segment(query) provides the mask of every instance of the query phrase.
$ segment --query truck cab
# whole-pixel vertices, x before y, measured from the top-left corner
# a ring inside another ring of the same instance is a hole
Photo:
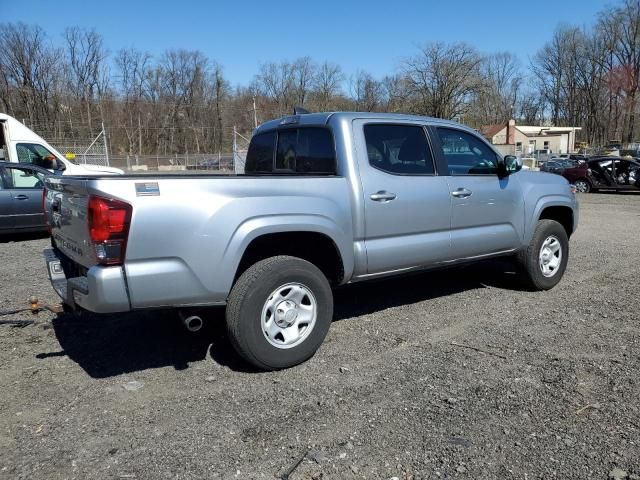
[[[0,113],[0,161],[19,163],[30,163],[48,170],[60,172],[64,175],[89,175],[122,174],[125,173],[120,169],[106,166],[86,164],[76,164],[65,157],[41,137],[16,119],[4,113]]]

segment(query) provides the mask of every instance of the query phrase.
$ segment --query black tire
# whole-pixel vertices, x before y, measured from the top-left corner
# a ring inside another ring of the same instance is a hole
[[[288,256],[276,256],[259,261],[250,267],[242,274],[233,287],[228,299],[226,311],[226,325],[229,338],[234,348],[241,357],[254,366],[263,370],[274,370],[286,368],[302,363],[314,355],[325,338],[331,323],[333,314],[333,296],[328,280],[316,266],[300,258]],[[262,310],[271,294],[279,288],[292,282],[299,283],[311,291],[316,302],[316,319],[313,327],[301,343],[289,348],[278,348],[268,341],[262,328]]]
[[[590,182],[586,179],[580,178],[575,181],[574,184],[579,192],[582,193],[587,193],[591,192],[593,187],[592,186]]]
[[[565,271],[569,255],[569,245],[567,233],[564,228],[559,222],[548,219],[543,219],[538,222],[532,238],[527,248],[519,252],[517,258],[521,268],[521,273],[523,280],[531,289],[538,290],[547,290],[552,288],[560,282]],[[559,265],[552,276],[545,276],[540,265],[540,254],[544,241],[553,235],[558,241],[560,245],[561,256]]]

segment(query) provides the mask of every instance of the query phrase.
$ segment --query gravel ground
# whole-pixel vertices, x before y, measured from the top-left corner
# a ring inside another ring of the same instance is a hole
[[[640,353],[639,298],[640,195],[582,195],[581,225],[571,242],[571,258],[563,282],[550,292],[528,292],[520,289],[508,261],[487,262],[471,267],[352,286],[337,291],[335,321],[320,352],[304,365],[281,372],[261,373],[249,370],[225,343],[221,311],[211,312],[208,326],[196,335],[188,334],[171,315],[159,313],[104,316],[39,314],[35,324],[21,328],[0,324],[0,477],[29,479],[86,478],[282,478],[302,458],[290,479],[418,478],[574,478],[579,479],[640,478]],[[32,293],[47,303],[57,300],[47,281],[40,252],[49,242],[43,237],[0,243],[1,309],[21,307]],[[30,314],[17,314],[0,320],[30,319]]]

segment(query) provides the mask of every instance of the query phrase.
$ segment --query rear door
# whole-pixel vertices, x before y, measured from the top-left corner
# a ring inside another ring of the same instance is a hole
[[[20,166],[7,166],[5,167],[6,177],[9,183],[9,191],[12,197],[13,210],[15,223],[15,228],[19,229],[24,228],[37,228],[46,226],[42,209],[42,197],[44,174],[32,168]]]
[[[443,157],[448,169],[446,178],[449,186],[449,194],[452,201],[451,234],[452,249],[456,259],[461,259],[512,250],[519,247],[524,229],[524,198],[516,175],[502,177],[498,177],[498,167],[499,157],[484,140],[465,130],[449,127],[437,127],[434,142],[438,144],[438,153]]]
[[[354,129],[359,169],[362,184],[365,222],[365,242],[369,275],[438,263],[451,258],[450,229],[451,202],[446,179],[438,175],[425,127],[421,123],[360,120],[354,120]]]
[[[15,228],[15,222],[13,214],[13,199],[11,193],[8,188],[8,182],[5,176],[5,171],[4,167],[0,167],[0,232],[8,232]]]

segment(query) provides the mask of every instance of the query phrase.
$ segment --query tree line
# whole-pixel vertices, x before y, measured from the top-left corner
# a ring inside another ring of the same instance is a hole
[[[402,60],[396,70],[379,79],[363,69],[347,76],[340,64],[303,57],[294,60],[264,63],[246,85],[232,86],[225,77],[223,67],[197,50],[171,49],[156,57],[134,48],[109,53],[100,33],[72,26],[64,31],[62,41],[56,46],[41,27],[19,23],[0,24],[0,110],[22,120],[45,137],[68,140],[88,140],[106,127],[112,154],[156,154],[229,152],[233,127],[247,135],[257,123],[290,113],[296,105],[312,111],[346,110],[403,112],[457,120],[474,127],[502,123],[513,117],[518,123],[584,127],[578,137],[593,147],[613,140],[631,142],[638,139],[638,106],[640,99],[640,0],[625,0],[599,13],[590,27],[561,25],[533,57],[524,62],[512,52],[482,53],[468,43],[426,43]]]

